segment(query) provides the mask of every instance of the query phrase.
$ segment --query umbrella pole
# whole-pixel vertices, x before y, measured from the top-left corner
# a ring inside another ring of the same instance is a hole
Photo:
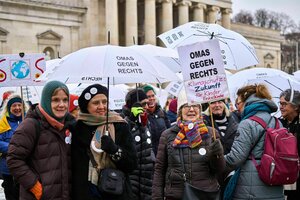
[[[210,108],[210,103],[212,102],[209,102],[209,106],[210,116],[212,127],[213,133],[213,137],[215,141],[216,139],[216,134],[215,129],[213,116],[212,112]]]
[[[108,116],[109,110],[109,78],[108,76],[107,83],[108,92],[107,97],[107,105],[106,120],[106,128],[105,135],[109,135],[108,130],[108,118],[109,114]]]
[[[20,87],[21,92],[22,106],[22,121],[23,121],[25,116],[24,115],[25,110],[25,106],[23,98],[23,90],[21,85]]]

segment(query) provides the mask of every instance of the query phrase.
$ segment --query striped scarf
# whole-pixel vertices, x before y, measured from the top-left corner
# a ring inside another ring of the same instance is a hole
[[[202,141],[202,138],[204,138],[208,136],[208,129],[204,123],[202,119],[200,119],[193,121],[184,121],[177,119],[177,124],[180,129],[180,130],[175,139],[173,142],[173,147],[183,148],[187,147],[194,148],[200,145]]]

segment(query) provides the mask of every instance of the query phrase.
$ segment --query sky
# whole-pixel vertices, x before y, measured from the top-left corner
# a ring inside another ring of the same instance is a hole
[[[232,8],[233,12],[232,17],[236,14],[241,10],[245,10],[250,11],[253,15],[256,10],[263,8],[269,11],[273,11],[281,13],[284,13],[290,16],[295,22],[297,25],[299,21],[300,23],[300,0],[232,0]]]

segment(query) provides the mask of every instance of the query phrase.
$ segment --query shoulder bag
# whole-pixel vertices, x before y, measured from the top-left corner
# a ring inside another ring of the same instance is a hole
[[[179,149],[180,153],[180,156],[181,164],[183,172],[184,188],[182,200],[218,200],[219,198],[219,191],[213,192],[207,192],[200,189],[194,186],[187,182],[186,176],[186,172],[184,162],[182,149]]]

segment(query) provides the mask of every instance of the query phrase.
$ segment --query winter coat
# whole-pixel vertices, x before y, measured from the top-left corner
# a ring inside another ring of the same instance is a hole
[[[226,116],[228,123],[227,128],[225,132],[225,134],[223,137],[220,133],[220,139],[224,149],[224,154],[225,154],[229,153],[233,142],[236,135],[237,128],[239,124],[239,120],[237,116],[234,116],[236,115],[232,113],[228,113]],[[211,119],[210,115],[207,115],[203,114],[203,119],[206,123],[208,126],[212,126]],[[214,124],[214,128],[215,128],[220,132],[219,128],[216,122]]]
[[[90,159],[87,153],[87,149],[90,148],[91,141],[93,137],[94,132],[98,126],[89,126],[85,124],[80,120],[72,127],[73,134],[72,141],[72,200],[91,200],[97,198],[93,198],[90,192],[91,188],[91,184],[88,180],[89,163]],[[111,196],[103,199],[126,200],[132,200],[132,193],[129,179],[128,174],[137,167],[136,153],[131,135],[129,131],[128,125],[125,123],[114,123],[115,131],[115,144],[119,146],[122,150],[121,159],[115,162],[117,168],[125,173],[126,178],[125,183],[125,192],[120,196],[117,197]]]
[[[259,164],[264,148],[264,139],[265,131],[263,127],[256,122],[250,119],[245,119],[240,122],[237,132],[237,136],[233,143],[231,150],[225,157],[226,162],[228,166],[235,168],[240,167],[241,169],[233,197],[233,199],[265,199],[280,200],[284,199],[282,186],[269,186],[262,182],[259,177],[255,166],[251,159],[251,153]],[[255,103],[262,103],[268,106],[271,110],[273,112],[277,111],[277,107],[273,101],[265,99],[258,98],[252,95],[245,101],[245,106],[251,105]],[[259,111],[254,115],[261,118],[271,127],[275,127],[275,120],[268,112],[264,111]]]
[[[177,118],[177,114],[169,110],[166,112],[166,113],[169,120],[171,124],[172,125],[176,123]]]
[[[156,159],[152,195],[152,200],[163,200],[165,197],[169,199],[181,199],[183,194],[184,186],[183,175],[183,171],[180,159],[180,149],[172,146],[174,140],[180,130],[180,128],[176,125],[163,132],[161,136]],[[207,192],[219,192],[218,175],[223,172],[225,165],[225,161],[223,156],[218,158],[208,160],[208,146],[210,145],[212,138],[212,128],[208,126],[209,132],[209,136],[203,140],[199,147],[193,148],[182,148],[185,167],[187,174],[187,181],[194,186]],[[199,150],[204,148],[206,151],[206,155],[199,155]]]
[[[151,133],[152,145],[153,150],[155,155],[157,154],[157,150],[159,142],[160,137],[163,131],[169,128],[171,125],[166,113],[161,107],[161,106],[157,104],[156,107],[155,111],[153,113],[149,113],[148,111],[148,115],[149,129]]]
[[[37,107],[32,107],[27,114],[25,119],[17,128],[11,140],[8,151],[7,162],[11,173],[20,185],[20,199],[29,200],[35,199],[34,195],[29,190],[34,186],[37,181],[41,183],[43,191],[41,200],[47,200],[51,199],[60,200],[66,200],[70,199],[71,183],[71,146],[68,142],[71,138],[72,133],[67,130],[69,124],[74,118],[69,114],[65,119],[64,128],[60,131],[51,126],[41,113]],[[37,126],[35,120],[36,120],[39,126],[39,130],[36,130]]]
[[[155,158],[152,147],[151,139],[151,135],[147,127],[143,127],[139,124],[135,123],[127,117],[125,119],[129,124],[132,136],[133,136],[137,153],[138,164],[134,171],[130,175],[130,179],[134,196],[132,200],[151,200],[152,183]]]
[[[11,138],[18,126],[21,122],[23,120],[17,120],[9,117],[5,115],[0,120],[0,151],[1,155],[0,162],[0,172],[1,174],[10,175],[9,168],[8,170],[6,159],[8,148]]]
[[[292,133],[296,136],[297,140],[298,151],[298,155],[300,155],[300,122],[299,115],[290,123],[288,123],[288,120],[281,118],[280,120],[282,123],[284,127],[285,127]],[[299,176],[297,182],[296,187],[296,191],[299,198],[300,195],[300,178]]]

